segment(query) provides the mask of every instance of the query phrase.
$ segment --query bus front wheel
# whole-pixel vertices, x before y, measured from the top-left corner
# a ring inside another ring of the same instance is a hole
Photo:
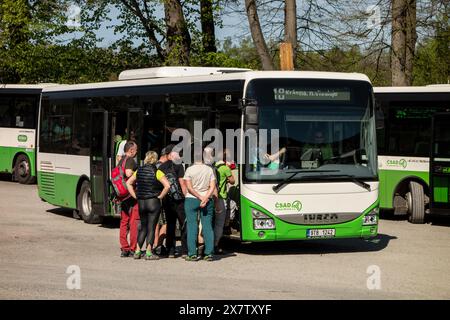
[[[84,181],[81,186],[80,190],[77,197],[77,204],[78,212],[81,217],[85,223],[92,224],[101,223],[101,217],[94,213],[92,209],[91,194],[91,189],[89,181]]]
[[[410,223],[417,224],[423,224],[425,219],[425,198],[423,186],[417,182],[411,181],[409,184],[409,191],[406,195],[408,206],[408,219]]]
[[[29,158],[24,154],[20,154],[17,158],[15,162],[14,168],[14,172],[15,178],[19,183],[24,184],[30,184],[34,182],[34,178],[31,174],[31,166]]]

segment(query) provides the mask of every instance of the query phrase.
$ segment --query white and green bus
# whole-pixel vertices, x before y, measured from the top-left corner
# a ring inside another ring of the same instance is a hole
[[[0,172],[12,174],[13,179],[21,183],[26,184],[36,182],[35,158],[37,118],[41,92],[45,85],[7,85],[0,85]]]
[[[275,166],[249,161],[250,148],[242,134],[237,157],[239,184],[234,190],[238,207],[237,222],[242,240],[251,241],[327,238],[366,238],[375,236],[378,231],[378,174],[373,92],[369,79],[361,74],[314,72],[275,72],[204,68],[179,68],[173,67],[130,71],[121,74],[120,81],[49,88],[43,90],[40,112],[38,155],[38,174],[39,196],[50,203],[74,209],[88,223],[98,222],[105,215],[118,215],[110,201],[108,181],[110,170],[114,165],[117,136],[132,133],[140,149],[138,156],[141,161],[147,150],[159,150],[170,142],[173,129],[182,127],[193,134],[194,122],[201,122],[203,130],[210,128],[241,130],[278,130],[279,146],[285,149]],[[320,134],[320,143],[314,140]]]
[[[424,223],[426,214],[450,214],[450,149],[450,128],[449,115],[445,113],[450,111],[450,85],[431,85],[420,87],[374,87],[376,104],[378,155],[380,186],[380,207],[386,209],[393,209],[394,215],[407,215],[410,222],[415,223]]]

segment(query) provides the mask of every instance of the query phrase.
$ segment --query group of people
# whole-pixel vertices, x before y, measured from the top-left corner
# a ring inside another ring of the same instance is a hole
[[[235,181],[232,172],[233,165],[226,162],[226,150],[221,161],[213,162],[212,151],[207,148],[194,155],[195,162],[185,170],[180,160],[180,156],[174,149],[174,145],[170,145],[162,149],[160,156],[154,151],[147,151],[142,167],[138,165],[135,159],[138,149],[137,143],[130,139],[124,144],[123,153],[118,158],[118,165],[122,168],[129,195],[119,200],[121,211],[120,236],[121,257],[131,257],[135,259],[158,260],[164,253],[162,249],[157,255],[156,249],[160,244],[170,259],[181,255],[188,261],[197,261],[201,259],[212,262],[214,254],[223,254],[220,244],[228,211],[227,209],[228,185],[233,185]],[[176,251],[176,232],[177,220],[181,234],[181,252]],[[161,222],[166,225],[165,248],[161,243]]]

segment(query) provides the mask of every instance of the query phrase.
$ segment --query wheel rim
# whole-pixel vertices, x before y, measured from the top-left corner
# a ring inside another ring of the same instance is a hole
[[[91,208],[92,210],[91,203],[91,194],[90,190],[86,190],[88,191],[84,192],[82,199],[82,208],[83,212],[87,215],[90,215],[91,213]]]
[[[30,170],[28,162],[25,160],[24,160],[20,162],[18,168],[18,173],[21,177],[25,177],[28,176]]]

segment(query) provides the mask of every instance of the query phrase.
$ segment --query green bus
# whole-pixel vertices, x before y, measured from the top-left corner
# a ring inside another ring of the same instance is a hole
[[[328,238],[370,238],[378,233],[378,173],[373,90],[368,78],[361,74],[314,72],[258,71],[209,68],[172,67],[123,71],[118,81],[64,86],[43,89],[40,113],[37,159],[39,196],[50,204],[71,208],[87,223],[97,223],[106,215],[118,216],[119,212],[111,201],[108,182],[111,169],[115,164],[116,137],[132,133],[139,146],[138,161],[142,161],[146,150],[159,150],[171,142],[173,128],[183,128],[195,136],[195,123],[200,123],[203,129],[215,128],[223,132],[232,131],[245,133],[235,137],[238,144],[236,156],[238,185],[233,189],[237,206],[236,223],[243,241],[262,241]],[[279,144],[285,151],[274,168],[250,159],[253,150],[245,135],[247,131],[263,129],[279,133]],[[313,144],[319,131],[323,144],[327,144],[329,157],[325,159],[320,145],[303,153],[304,146]]]
[[[376,106],[378,155],[380,185],[380,208],[392,209],[395,215],[407,215],[410,222],[415,223],[424,223],[427,214],[450,214],[449,190],[450,184],[450,144],[450,125],[448,113],[450,109],[450,85],[431,85],[420,87],[374,87]]]
[[[36,138],[37,118],[41,91],[47,85],[0,85],[0,172],[12,174],[13,179],[23,184],[29,184],[36,182],[35,156]]]

